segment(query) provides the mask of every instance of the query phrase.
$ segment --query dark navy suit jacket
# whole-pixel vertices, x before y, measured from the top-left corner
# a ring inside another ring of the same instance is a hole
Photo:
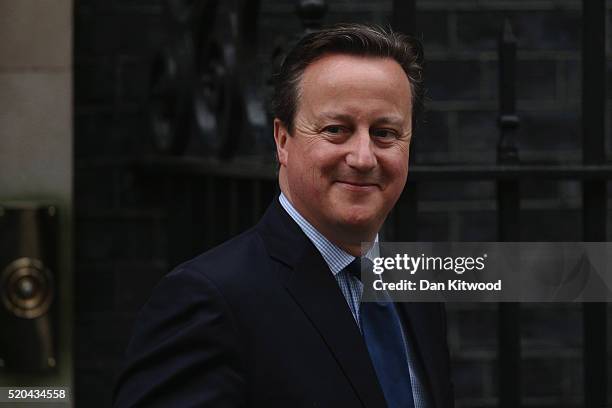
[[[235,238],[179,266],[162,280],[139,315],[127,351],[125,366],[116,384],[114,395],[114,407],[354,407],[383,408],[386,404],[363,339],[337,283],[319,252],[285,211],[276,199],[255,227]],[[400,310],[418,363],[422,369],[432,408],[452,408],[453,401],[443,307],[434,303],[400,303]]]

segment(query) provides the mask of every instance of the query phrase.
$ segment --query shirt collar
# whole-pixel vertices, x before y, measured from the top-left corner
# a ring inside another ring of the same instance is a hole
[[[279,201],[281,205],[298,225],[321,254],[333,275],[336,275],[356,258],[342,249],[330,241],[305,219],[293,206],[281,191]],[[372,259],[378,255],[378,233],[374,239],[374,244],[366,254],[367,258]]]

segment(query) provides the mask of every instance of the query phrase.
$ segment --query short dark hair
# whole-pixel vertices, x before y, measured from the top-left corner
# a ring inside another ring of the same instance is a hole
[[[293,133],[294,120],[297,109],[299,94],[299,84],[306,68],[317,59],[328,54],[344,54],[387,58],[391,58],[398,62],[408,77],[412,93],[412,126],[415,127],[422,112],[424,103],[423,72],[423,49],[421,43],[413,37],[378,26],[352,23],[341,23],[308,34],[301,38],[289,52],[284,59],[279,70],[274,77],[274,91],[271,102],[271,106],[274,117],[280,119],[287,128],[289,132]]]

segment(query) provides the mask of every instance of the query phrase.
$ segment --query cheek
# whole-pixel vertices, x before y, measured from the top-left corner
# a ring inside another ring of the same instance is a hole
[[[294,182],[293,189],[299,189],[302,195],[314,201],[319,200],[325,193],[329,186],[333,169],[321,157],[304,154],[301,158],[299,164],[291,169],[291,177]]]
[[[381,163],[388,185],[394,190],[402,191],[407,180],[408,170],[408,158],[403,155],[399,155],[399,157],[395,156],[389,157]]]
[[[401,164],[398,168],[397,170],[399,179],[402,181],[402,184],[405,184],[407,179],[408,171],[408,162],[406,159],[406,162]]]
[[[337,170],[342,161],[342,156],[336,153],[329,147],[326,151],[322,149],[316,152],[313,152],[308,158],[308,162],[312,164],[309,168],[304,168],[304,176],[309,178],[311,184],[317,186],[321,189],[325,189],[331,182],[337,172]]]

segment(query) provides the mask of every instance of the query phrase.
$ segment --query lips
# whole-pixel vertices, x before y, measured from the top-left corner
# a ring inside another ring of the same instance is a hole
[[[345,188],[356,191],[367,191],[377,189],[379,188],[379,185],[375,183],[371,183],[360,181],[356,181],[338,180],[336,182]]]
[[[362,187],[369,186],[377,186],[377,184],[375,183],[368,183],[352,181],[346,181],[340,180],[339,182],[352,185],[359,186],[364,186]]]

